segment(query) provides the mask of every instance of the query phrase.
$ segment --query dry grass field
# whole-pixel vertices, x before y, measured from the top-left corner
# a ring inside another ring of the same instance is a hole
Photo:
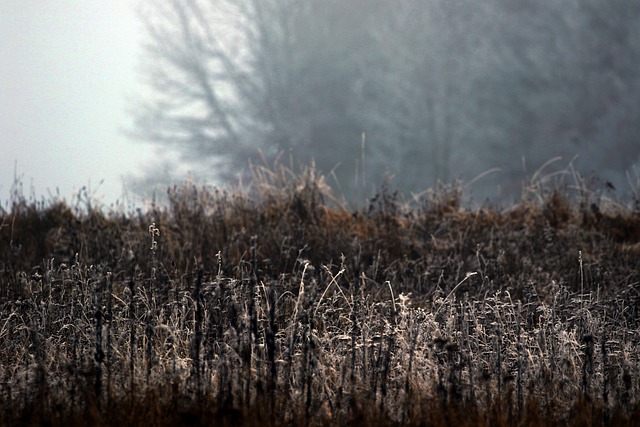
[[[255,168],[252,186],[243,190],[216,190],[189,184],[168,190],[168,204],[128,213],[94,207],[88,202],[74,206],[58,201],[29,201],[16,189],[9,206],[0,210],[0,426],[219,426],[252,425],[579,426],[636,425],[640,412],[640,209],[615,204],[600,193],[535,184],[525,188],[521,201],[505,210],[494,207],[464,208],[459,187],[443,187],[409,203],[384,189],[364,207],[350,210],[340,203],[310,167],[297,173],[279,166],[269,169]]]

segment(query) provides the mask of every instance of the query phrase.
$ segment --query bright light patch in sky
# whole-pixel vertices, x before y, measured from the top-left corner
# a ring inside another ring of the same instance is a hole
[[[135,13],[135,0],[82,1],[72,0],[0,0],[0,205],[5,206],[16,171],[28,194],[32,189],[37,198],[59,191],[69,202],[82,186],[88,186],[106,206],[124,196],[123,177],[141,170],[155,152],[151,147],[131,142],[122,130],[131,125],[126,112],[131,105],[126,99],[136,99],[136,91],[140,89],[137,67],[140,61],[140,25]]]

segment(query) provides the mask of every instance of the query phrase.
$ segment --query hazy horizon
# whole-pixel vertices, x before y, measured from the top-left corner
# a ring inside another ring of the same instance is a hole
[[[583,173],[597,172],[604,181],[611,181],[621,193],[628,193],[628,186],[640,183],[640,161],[635,141],[638,77],[623,79],[633,67],[634,42],[640,33],[631,31],[618,47],[626,55],[611,56],[607,45],[596,48],[577,35],[592,34],[586,25],[579,34],[566,25],[550,25],[550,37],[537,39],[534,25],[520,30],[519,20],[537,18],[512,10],[513,16],[499,21],[513,40],[494,28],[498,18],[490,13],[476,22],[478,34],[459,31],[445,23],[419,44],[411,31],[382,47],[365,41],[398,36],[398,29],[363,26],[352,35],[357,22],[347,24],[343,39],[338,31],[332,46],[354,44],[347,57],[331,49],[297,57],[300,64],[273,62],[272,76],[289,66],[296,77],[263,99],[283,100],[273,121],[261,122],[262,104],[242,105],[237,123],[251,123],[257,130],[236,135],[236,140],[276,150],[301,145],[301,153],[329,171],[343,172],[341,185],[346,188],[353,180],[352,165],[360,159],[360,134],[367,133],[367,184],[379,184],[388,169],[412,191],[422,191],[440,179],[470,181],[488,171],[502,169],[479,180],[479,200],[505,183],[517,194],[524,170],[530,176],[551,158],[563,156],[551,172],[567,167],[576,154]],[[242,168],[247,152],[230,145],[225,148],[223,139],[191,144],[174,134],[188,156],[171,151],[175,146],[159,139],[155,145],[133,141],[123,130],[133,128],[133,106],[164,92],[143,81],[140,64],[161,67],[141,44],[148,38],[135,11],[137,0],[83,2],[60,0],[53,2],[0,0],[0,206],[6,207],[15,178],[22,183],[25,196],[45,197],[58,194],[70,203],[83,187],[105,207],[119,200],[136,204],[141,198],[133,194],[152,184],[164,185],[184,179],[187,168],[194,168],[198,180],[214,179],[216,166],[208,162],[216,156],[239,153],[236,162],[226,161],[233,173]],[[431,49],[413,65],[397,58],[398,47],[404,47],[409,58],[426,46]],[[359,66],[371,59],[392,66],[392,71]],[[591,54],[603,56],[598,68],[585,72]],[[300,53],[315,52],[313,43],[299,46]],[[170,120],[152,122],[152,127],[175,126]],[[453,68],[442,51],[457,55]],[[520,55],[523,42],[535,56]],[[493,37],[484,45],[475,45],[480,36]],[[261,87],[261,74],[253,73],[255,87]],[[282,136],[262,132],[279,126]],[[548,90],[531,91],[531,81]],[[199,104],[205,117],[217,117]],[[333,81],[348,82],[341,88],[332,87]],[[413,77],[421,77],[408,86],[402,82]],[[533,58],[537,67],[523,67]],[[463,50],[465,36],[472,49]],[[220,10],[213,6],[212,15],[218,18]],[[630,185],[624,172],[630,166]],[[505,84],[504,77],[520,76]],[[380,11],[380,23],[389,18]],[[316,86],[305,84],[313,76]],[[223,81],[217,90],[229,89]],[[205,125],[216,128],[215,119]],[[608,12],[599,16],[607,23]],[[424,110],[431,107],[429,121]],[[565,15],[576,12],[568,6]],[[336,55],[343,61],[331,62]],[[565,105],[582,106],[572,110]]]
[[[106,206],[125,196],[124,177],[142,169],[155,154],[154,148],[130,141],[123,131],[128,124],[128,99],[137,99],[140,31],[133,0],[82,2],[67,0],[52,2],[25,0],[18,2],[0,0],[0,144],[2,151],[0,158],[0,205],[6,205],[15,175],[21,181],[26,195],[47,198],[58,191],[69,202],[84,185]]]

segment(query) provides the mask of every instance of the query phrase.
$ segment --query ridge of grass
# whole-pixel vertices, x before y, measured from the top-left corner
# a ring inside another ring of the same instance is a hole
[[[65,202],[30,203],[16,192],[9,209],[0,211],[0,425],[459,425],[630,425],[640,415],[639,392],[640,213],[580,188],[527,186],[521,202],[507,209],[462,207],[460,187],[443,187],[409,203],[384,189],[363,208],[348,210],[311,166],[298,173],[278,165],[271,168],[254,167],[250,187],[225,191],[189,184],[168,189],[166,205],[128,213],[69,207]]]

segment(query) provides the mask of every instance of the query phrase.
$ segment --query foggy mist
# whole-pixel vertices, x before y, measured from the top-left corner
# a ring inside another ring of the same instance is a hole
[[[561,157],[540,174],[573,168],[595,184],[623,190],[638,179],[640,155],[639,133],[640,71],[640,5],[633,2],[571,1],[417,1],[392,2],[380,1],[197,1],[174,0],[155,3],[143,16],[148,35],[149,82],[156,99],[138,112],[136,127],[139,138],[178,149],[185,161],[224,159],[216,168],[221,179],[232,175],[261,149],[269,159],[282,152],[292,153],[302,164],[314,159],[319,169],[326,174],[334,171],[347,198],[355,195],[357,174],[364,172],[370,185],[378,184],[391,175],[390,187],[417,194],[440,181],[468,180],[489,171],[469,189],[481,197],[506,198],[519,195],[524,181],[549,160]]]

